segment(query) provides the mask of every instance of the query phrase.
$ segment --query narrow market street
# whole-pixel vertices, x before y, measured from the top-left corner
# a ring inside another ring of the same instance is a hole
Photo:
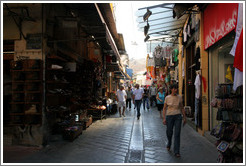
[[[50,145],[40,151],[24,157],[18,161],[14,162],[23,163],[216,163],[216,161],[218,154],[216,147],[204,137],[199,134],[187,124],[182,128],[181,135],[181,158],[176,158],[172,152],[172,149],[169,153],[165,148],[166,142],[166,128],[163,124],[156,107],[152,107],[149,111],[141,109],[141,116],[138,121],[135,115],[137,110],[126,111],[126,117],[119,117],[118,112],[114,115],[109,116],[101,122],[99,119],[88,128],[76,139],[72,142],[67,141],[62,139],[62,137],[58,137],[52,141]],[[11,156],[7,156],[10,158],[3,158],[7,162],[11,162]]]
[[[243,19],[245,11],[245,3],[241,2],[220,3],[189,3],[153,1],[131,1],[127,2],[115,1],[104,3],[99,3],[92,1],[84,3],[80,2],[28,3],[6,1],[1,3],[2,17],[2,61],[1,101],[2,105],[1,116],[1,165],[18,164],[45,164],[49,163],[82,164],[129,163],[138,165],[142,163],[194,163],[198,164],[211,163],[245,163],[244,154],[245,132],[244,112],[245,108],[244,99],[243,43],[245,34],[243,32]]]

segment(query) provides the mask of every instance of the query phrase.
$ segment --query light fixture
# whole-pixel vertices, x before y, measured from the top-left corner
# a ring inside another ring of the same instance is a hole
[[[150,37],[148,34],[144,40],[145,43]]]
[[[144,22],[145,21],[149,18],[152,13],[148,8],[147,11],[144,15],[143,18]]]
[[[146,26],[144,26],[144,35],[146,36],[148,34],[149,26],[149,25],[148,22]]]

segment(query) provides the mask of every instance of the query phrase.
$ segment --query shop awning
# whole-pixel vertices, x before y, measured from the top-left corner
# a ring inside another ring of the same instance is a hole
[[[138,27],[140,31],[142,31],[145,35],[146,36],[145,41],[159,41],[169,43],[173,43],[177,44],[178,42],[178,36],[181,31],[183,28],[186,21],[188,17],[191,12],[196,13],[200,12],[199,11],[193,10],[194,5],[198,5],[200,9],[201,8],[202,8],[207,4],[183,3],[165,3],[157,5],[138,9],[137,16]]]
[[[101,12],[99,7],[98,6],[96,2],[95,5],[95,6],[102,22],[104,24],[106,32],[106,38],[115,54],[118,60],[120,60],[120,55],[117,47],[110,31],[106,22],[105,21],[105,20]]]
[[[177,42],[178,35],[183,27],[186,20],[188,16],[187,14],[182,15],[179,19],[177,18],[173,18],[173,11],[175,4],[176,3],[166,3],[158,5],[142,8],[140,8],[137,13],[138,19],[137,17],[138,26],[139,30],[146,33],[146,37],[149,36],[149,39],[146,41],[160,40],[158,41],[169,42],[173,42],[171,43]],[[148,19],[144,21],[144,16],[147,12],[148,10],[152,13],[148,18]],[[149,29],[145,27],[149,25]],[[148,29],[149,30],[144,30],[144,29]]]

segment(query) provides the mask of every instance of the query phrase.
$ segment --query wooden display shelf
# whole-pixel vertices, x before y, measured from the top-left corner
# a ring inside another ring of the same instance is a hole
[[[23,113],[11,113],[8,115],[12,116],[21,115],[26,115]]]
[[[48,59],[59,60],[66,62],[67,62],[69,61],[59,56],[53,55],[45,57]]]
[[[24,72],[26,70],[22,69],[18,69],[14,70],[16,69],[11,69],[12,72]]]
[[[42,115],[42,113],[36,113],[38,112],[34,113],[24,113],[24,115]]]
[[[30,72],[38,72],[42,70],[40,69],[26,69],[23,71]]]
[[[41,104],[41,102],[32,102],[29,101],[25,102],[25,104]]]
[[[30,83],[37,82],[41,82],[41,80],[25,80],[25,83]]]
[[[16,94],[17,93],[25,93],[25,91],[13,91],[11,92]]]
[[[25,101],[20,101],[22,102],[10,102],[10,104],[25,104]]]
[[[23,80],[19,81],[21,80],[13,80],[12,83],[25,83],[25,81]]]
[[[92,117],[95,118],[99,118],[101,121],[102,123],[102,119],[105,118],[106,118],[106,110],[100,109],[87,109],[87,114],[94,116]],[[97,115],[100,110],[100,114],[96,116],[92,114],[96,113]],[[91,111],[91,114],[90,113]]]
[[[46,83],[53,84],[69,84],[69,82],[59,81],[46,81]]]
[[[71,97],[71,95],[67,95],[66,93],[66,95],[64,94],[54,93],[56,94],[48,93],[47,92],[46,96],[52,96],[65,97]]]
[[[41,91],[24,91],[27,93],[41,93]]]

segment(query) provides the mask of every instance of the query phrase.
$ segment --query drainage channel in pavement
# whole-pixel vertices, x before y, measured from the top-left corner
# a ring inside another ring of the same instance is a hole
[[[144,154],[143,153],[144,149],[143,148],[143,130],[142,123],[142,119],[141,117],[138,121],[136,117],[134,119],[133,127],[132,131],[131,140],[127,157],[126,158],[126,163],[142,163],[144,159],[143,158]]]

